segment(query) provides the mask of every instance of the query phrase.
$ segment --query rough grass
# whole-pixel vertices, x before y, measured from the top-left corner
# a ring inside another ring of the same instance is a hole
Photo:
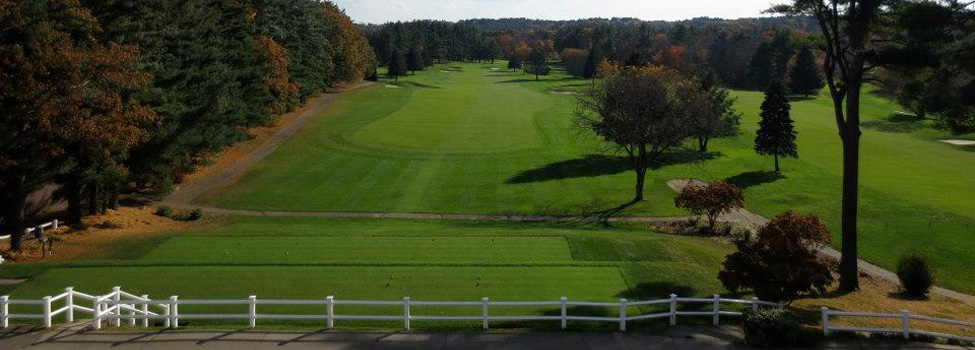
[[[529,214],[597,214],[611,211],[632,198],[633,175],[592,136],[578,131],[571,125],[575,96],[550,93],[583,89],[588,82],[571,79],[558,72],[537,82],[531,77],[481,64],[456,64],[462,69],[444,73],[440,66],[400,80],[401,90],[378,86],[344,95],[328,110],[235,185],[203,198],[203,203],[238,209]],[[928,121],[907,119],[894,115],[903,108],[867,92],[862,107],[864,127],[861,170],[860,243],[861,257],[892,269],[900,255],[914,249],[931,257],[942,286],[975,293],[975,280],[968,278],[969,267],[975,264],[975,240],[968,239],[975,231],[975,182],[970,179],[975,170],[969,149],[936,141],[950,136],[932,129]],[[665,183],[674,178],[728,179],[746,189],[747,208],[768,218],[788,208],[819,215],[829,224],[839,247],[840,170],[840,145],[828,97],[794,98],[793,117],[796,121],[800,158],[783,160],[783,176],[771,176],[772,158],[756,156],[752,145],[762,93],[738,91],[736,107],[746,115],[740,136],[712,141],[711,153],[705,155],[683,152],[669,155],[648,177],[647,201],[627,208],[617,215],[684,215],[672,205],[673,193]]]

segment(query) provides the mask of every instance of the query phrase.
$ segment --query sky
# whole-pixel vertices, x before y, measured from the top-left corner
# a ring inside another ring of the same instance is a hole
[[[418,19],[432,19],[454,21],[473,18],[498,18],[521,17],[540,19],[562,20],[598,17],[608,18],[615,17],[633,17],[645,20],[679,20],[705,16],[731,19],[745,17],[757,17],[773,3],[782,3],[786,0],[331,0],[341,7],[358,23],[383,23],[391,21],[406,21]]]

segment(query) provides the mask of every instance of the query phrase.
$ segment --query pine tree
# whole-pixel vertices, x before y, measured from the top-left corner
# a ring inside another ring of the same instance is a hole
[[[755,151],[761,155],[773,155],[775,159],[775,172],[780,172],[779,157],[791,157],[798,158],[797,147],[795,142],[797,133],[794,129],[793,121],[790,117],[791,106],[785,95],[785,89],[779,81],[775,80],[769,86],[765,93],[765,99],[761,106],[759,128],[755,141]]]
[[[406,66],[408,70],[412,72],[415,75],[416,70],[423,70],[424,68],[423,58],[421,53],[417,46],[413,46],[410,50],[408,55],[406,58]]]
[[[394,49],[391,53],[388,65],[388,76],[394,80],[398,81],[398,77],[406,75],[407,71],[407,65],[406,60],[404,56],[398,49]]]
[[[772,79],[773,69],[773,52],[770,42],[763,42],[758,47],[752,56],[748,64],[748,85],[753,88],[767,87]]]
[[[798,54],[796,60],[795,64],[791,72],[790,88],[793,93],[808,95],[817,93],[825,84],[818,65],[812,52],[808,47],[803,47]]]
[[[603,59],[602,53],[598,45],[593,45],[589,52],[583,74],[583,77],[587,79],[591,79],[595,78],[598,72],[599,65],[602,63]]]

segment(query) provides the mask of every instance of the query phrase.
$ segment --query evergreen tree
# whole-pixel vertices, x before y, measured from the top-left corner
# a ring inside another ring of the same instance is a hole
[[[413,46],[410,50],[408,55],[406,58],[406,66],[408,70],[412,72],[415,75],[416,70],[423,70],[424,68],[423,58],[421,53],[417,46]]]
[[[391,53],[391,56],[388,62],[388,76],[394,80],[398,81],[398,77],[406,75],[407,71],[407,65],[406,60],[404,56],[398,49],[394,49]]]
[[[587,79],[591,79],[595,78],[598,72],[599,65],[602,63],[603,59],[602,53],[598,45],[593,45],[589,52],[583,74],[583,77]]]
[[[521,59],[517,56],[519,55],[512,55],[508,62],[507,68],[512,69],[513,72],[520,68],[521,68]]]
[[[791,73],[790,87],[792,92],[805,95],[816,94],[824,85],[824,81],[819,67],[811,50],[807,47],[803,47],[797,55],[796,61]]]
[[[791,105],[785,95],[785,90],[780,82],[774,80],[765,91],[765,98],[761,106],[759,128],[755,141],[755,151],[761,155],[773,155],[775,159],[775,172],[780,172],[779,157],[791,157],[798,158],[797,147],[795,142],[797,134],[794,130],[793,121],[790,116]]]
[[[773,67],[773,53],[771,47],[771,43],[764,42],[758,46],[748,64],[748,85],[752,88],[756,88],[767,87],[772,79]]]

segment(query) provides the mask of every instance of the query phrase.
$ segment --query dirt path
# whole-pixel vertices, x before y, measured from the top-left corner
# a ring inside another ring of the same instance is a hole
[[[214,189],[231,183],[237,179],[253,166],[269,155],[305,125],[313,117],[329,106],[340,93],[372,85],[371,81],[345,87],[325,93],[308,103],[308,106],[266,141],[248,153],[230,162],[217,162],[218,166],[222,163],[229,163],[228,165],[217,169],[207,169],[202,176],[190,176],[189,180],[175,187],[171,194],[166,197],[162,202],[167,205],[188,204],[207,192]]]

